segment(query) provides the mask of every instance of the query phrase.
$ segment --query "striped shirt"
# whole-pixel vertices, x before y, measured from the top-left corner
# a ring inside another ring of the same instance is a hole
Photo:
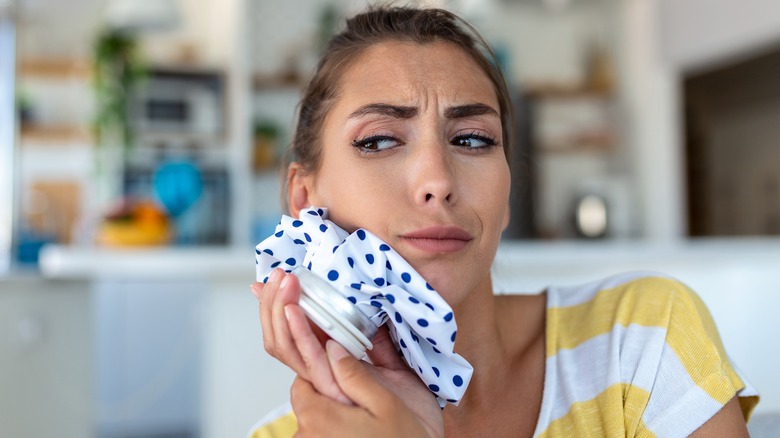
[[[711,316],[698,296],[678,281],[657,274],[627,273],[583,285],[570,287],[551,287],[547,289],[546,352],[544,392],[534,437],[685,437],[697,429],[737,394],[746,420],[758,401],[758,395],[728,359]],[[292,436],[298,427],[293,414],[287,413],[270,422],[264,421],[250,433],[251,438],[278,438]]]

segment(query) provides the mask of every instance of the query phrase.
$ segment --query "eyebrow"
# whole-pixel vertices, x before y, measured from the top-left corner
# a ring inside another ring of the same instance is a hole
[[[417,108],[413,107],[399,106],[380,103],[373,103],[361,107],[349,115],[349,118],[355,118],[371,114],[376,114],[388,116],[401,119],[408,119],[414,117],[418,112]]]
[[[361,107],[350,114],[348,118],[356,118],[372,114],[383,115],[400,119],[408,119],[418,115],[418,109],[415,107],[393,105],[381,103],[373,103]],[[449,119],[456,119],[482,115],[492,115],[499,116],[496,110],[487,105],[478,103],[449,107],[445,109],[445,117]]]

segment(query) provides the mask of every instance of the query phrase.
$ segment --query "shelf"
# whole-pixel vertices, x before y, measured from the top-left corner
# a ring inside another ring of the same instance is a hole
[[[22,144],[29,143],[62,144],[82,143],[83,144],[93,144],[93,139],[91,133],[87,127],[69,125],[37,125],[33,126],[22,126],[20,133],[20,140]]]
[[[520,87],[529,98],[550,99],[590,98],[607,99],[613,97],[613,91],[609,89],[594,88],[583,84],[567,84],[545,83],[530,83]]]
[[[276,73],[272,74],[262,73],[256,73],[252,75],[252,85],[254,90],[289,89],[298,89],[302,90],[307,86],[307,81],[297,73],[291,72],[285,73]]]
[[[22,59],[18,65],[18,75],[23,78],[26,77],[40,77],[61,79],[64,78],[70,78],[89,79],[92,74],[92,68],[90,62],[86,60],[76,59]]]

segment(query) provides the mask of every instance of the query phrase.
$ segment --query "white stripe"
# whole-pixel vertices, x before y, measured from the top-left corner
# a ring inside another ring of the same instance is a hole
[[[591,400],[613,385],[620,383],[628,383],[650,392],[666,334],[665,328],[641,326],[632,324],[627,327],[618,324],[609,332],[590,339],[572,349],[562,350],[547,359],[544,396],[536,433],[542,433],[551,422],[567,414],[573,403]]]
[[[565,307],[577,305],[585,303],[593,299],[602,290],[614,288],[638,279],[647,277],[664,278],[671,278],[663,274],[650,271],[632,271],[619,274],[603,279],[576,286],[557,287],[553,286],[547,289],[550,296],[556,295],[556,303],[547,307]]]

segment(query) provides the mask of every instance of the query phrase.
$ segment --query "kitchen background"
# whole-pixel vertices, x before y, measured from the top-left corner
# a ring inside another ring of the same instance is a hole
[[[0,435],[24,437],[213,437],[244,436],[254,422],[285,400],[292,375],[263,353],[256,302],[247,289],[254,276],[252,246],[271,232],[280,214],[278,161],[291,136],[297,101],[325,40],[345,17],[364,8],[367,2],[355,0],[0,0]],[[546,285],[584,281],[627,269],[656,269],[672,274],[694,287],[711,308],[731,356],[764,395],[751,430],[757,436],[780,431],[780,383],[775,374],[780,355],[774,346],[780,307],[780,123],[780,5],[771,0],[442,0],[422,3],[450,8],[470,20],[493,43],[517,104],[512,220],[494,268],[497,292],[536,292]]]

